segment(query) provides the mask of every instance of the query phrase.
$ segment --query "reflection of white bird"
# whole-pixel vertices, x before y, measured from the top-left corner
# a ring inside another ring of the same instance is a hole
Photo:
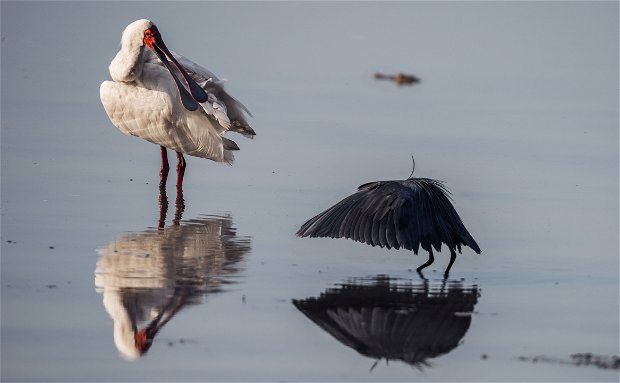
[[[209,216],[162,229],[151,229],[144,232],[127,234],[97,250],[100,256],[95,273],[96,290],[103,293],[103,303],[114,324],[113,328],[115,345],[121,354],[129,359],[134,359],[144,354],[149,348],[156,334],[184,305],[200,303],[207,294],[221,291],[221,287],[237,269],[235,265],[250,249],[250,240],[246,237],[237,237],[230,216]],[[137,328],[141,322],[148,322],[141,328]]]
[[[168,173],[166,147],[177,152],[177,187],[182,184],[185,165],[183,154],[210,159],[214,161],[232,163],[234,159],[232,151],[240,149],[236,143],[222,136],[228,131],[234,131],[251,138],[256,134],[246,121],[244,113],[250,114],[246,108],[224,90],[222,81],[209,71],[180,55],[170,52],[164,43],[156,26],[149,20],[142,19],[129,24],[123,32],[120,50],[110,64],[109,70],[113,81],[104,81],[100,88],[101,101],[112,123],[126,134],[140,137],[161,146],[162,164],[161,174],[163,179]]]

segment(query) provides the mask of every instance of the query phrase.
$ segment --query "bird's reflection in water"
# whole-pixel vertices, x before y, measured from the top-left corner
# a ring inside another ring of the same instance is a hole
[[[125,234],[98,250],[100,257],[96,265],[95,284],[98,292],[102,293],[104,306],[113,321],[113,333],[115,345],[123,357],[133,360],[147,352],[159,330],[185,306],[203,302],[208,294],[222,291],[224,284],[233,282],[234,276],[239,270],[239,261],[250,251],[250,237],[238,237],[230,215],[206,215],[192,220],[180,221],[185,206],[181,189],[177,191],[176,208],[172,226],[165,227],[165,220],[168,204],[163,188],[160,195],[160,215],[158,227],[139,232]]]
[[[334,288],[328,289],[318,297],[292,301],[294,305],[312,321],[343,344],[354,349],[361,354],[377,360],[371,367],[371,372],[381,359],[402,361],[419,369],[430,366],[427,360],[448,353],[457,347],[469,328],[473,311],[480,294],[477,286],[457,281],[444,281],[435,283],[424,280],[417,282],[407,282],[380,275],[370,278],[351,280]]]

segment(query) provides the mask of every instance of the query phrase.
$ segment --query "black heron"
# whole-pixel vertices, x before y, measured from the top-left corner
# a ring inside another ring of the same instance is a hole
[[[450,192],[442,181],[426,178],[413,178],[413,170],[408,179],[370,182],[359,186],[357,192],[351,195],[304,223],[296,234],[301,237],[318,237],[347,238],[374,246],[412,250],[417,255],[420,246],[429,253],[428,261],[416,269],[419,273],[434,262],[433,248],[439,252],[443,243],[450,249],[451,257],[445,273],[446,278],[456,258],[456,248],[460,254],[462,245],[468,246],[479,254],[481,250],[464,225],[450,200]],[[413,166],[415,171],[415,160]]]

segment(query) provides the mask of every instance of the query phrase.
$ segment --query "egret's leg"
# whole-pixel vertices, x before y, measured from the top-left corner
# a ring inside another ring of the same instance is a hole
[[[160,146],[161,157],[162,163],[160,171],[160,188],[165,186],[169,170],[169,166],[167,154],[167,150],[164,146]]]
[[[430,248],[429,251],[429,257],[427,261],[427,262],[420,266],[416,269],[419,272],[421,272],[421,270],[432,264],[434,261],[434,256],[432,250],[432,248]]]
[[[455,261],[456,257],[456,253],[454,249],[450,249],[451,253],[451,257],[447,269],[446,269],[444,274],[444,278],[448,278],[449,272],[452,266]]]
[[[176,184],[177,188],[181,188],[182,186],[184,175],[185,170],[186,166],[186,162],[183,156],[180,152],[177,152],[177,182]]]

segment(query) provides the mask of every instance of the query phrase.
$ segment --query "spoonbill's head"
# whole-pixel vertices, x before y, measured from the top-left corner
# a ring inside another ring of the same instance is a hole
[[[185,68],[181,65],[170,51],[165,44],[157,27],[152,21],[146,19],[142,19],[134,22],[127,26],[123,34],[122,41],[130,40],[134,43],[140,40],[141,46],[145,46],[153,51],[168,70],[173,78],[178,89],[182,103],[187,110],[196,110],[198,106],[197,102],[207,102],[207,96],[203,89],[189,76]],[[171,66],[169,60],[174,64],[184,79],[190,92],[185,87],[178,78]]]
[[[139,355],[144,355],[150,348],[157,331],[156,329],[152,329],[148,327],[141,330],[137,331],[134,337],[135,339],[135,348]]]
[[[124,30],[122,34],[121,41],[121,46],[132,46],[139,45],[141,46],[146,45],[143,39],[145,31],[155,25],[151,20],[144,19],[140,19],[133,22],[128,25]]]

